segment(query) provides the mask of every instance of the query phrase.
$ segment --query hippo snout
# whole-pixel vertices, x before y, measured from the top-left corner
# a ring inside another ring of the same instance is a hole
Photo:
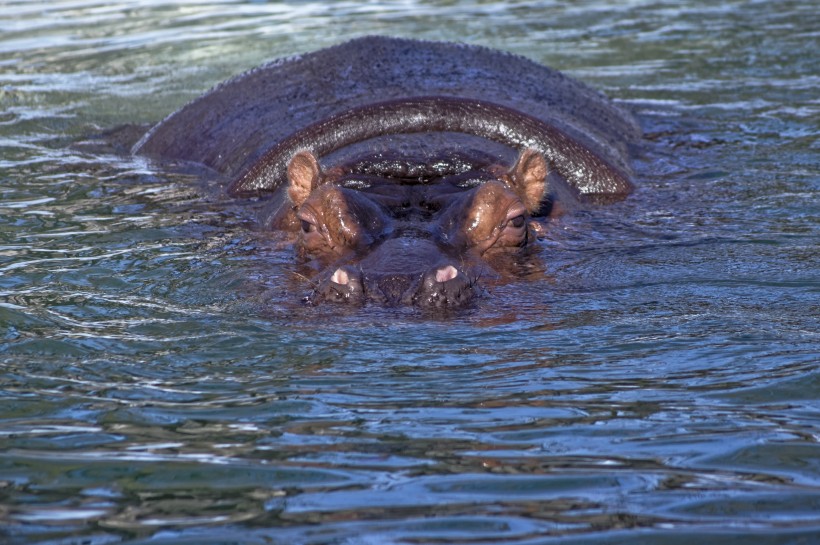
[[[360,267],[346,266],[338,267],[322,282],[316,288],[313,295],[309,299],[311,303],[317,303],[321,301],[345,304],[364,304],[368,302],[375,302],[389,306],[397,306],[412,305],[420,308],[443,309],[462,307],[473,299],[476,295],[473,284],[467,275],[451,264],[433,267],[426,271],[405,273],[391,272],[363,272]]]

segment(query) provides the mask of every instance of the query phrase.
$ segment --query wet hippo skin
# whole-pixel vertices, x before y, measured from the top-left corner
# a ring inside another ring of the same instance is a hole
[[[161,160],[180,160],[203,164],[223,174],[229,196],[266,200],[263,228],[294,232],[297,255],[316,271],[311,302],[329,301],[443,308],[462,307],[480,293],[478,278],[504,273],[494,264],[512,262],[511,255],[527,251],[557,200],[602,201],[624,198],[633,188],[627,152],[640,140],[640,129],[632,116],[598,92],[551,69],[514,55],[474,46],[369,36],[305,55],[275,61],[227,81],[171,115],[147,132],[132,151]]]

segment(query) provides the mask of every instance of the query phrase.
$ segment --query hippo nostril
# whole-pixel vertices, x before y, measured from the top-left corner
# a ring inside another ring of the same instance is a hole
[[[442,283],[453,279],[457,277],[459,273],[455,267],[451,265],[447,265],[436,270],[435,278],[436,282]]]
[[[414,297],[414,303],[418,306],[435,309],[456,308],[469,302],[475,295],[472,283],[466,275],[453,265],[445,265],[430,270],[425,274],[422,284]]]
[[[330,279],[333,283],[341,285],[348,285],[350,281],[349,275],[346,271],[339,267],[333,274]]]
[[[323,281],[318,284],[310,301],[313,303],[320,301],[326,301],[344,303],[351,303],[362,302],[364,298],[364,291],[360,274],[354,269],[339,267],[332,274]]]

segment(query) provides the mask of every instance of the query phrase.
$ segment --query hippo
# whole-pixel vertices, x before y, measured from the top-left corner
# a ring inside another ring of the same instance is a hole
[[[479,46],[372,36],[306,54],[273,61],[221,84],[150,128],[131,151],[158,161],[182,161],[203,165],[218,172],[228,196],[255,204],[261,229],[292,234],[296,257],[314,275],[308,303],[329,302],[448,309],[464,307],[482,293],[481,280],[506,274],[518,256],[529,251],[552,217],[580,202],[601,203],[625,198],[634,188],[628,154],[641,138],[640,127],[631,114],[597,91],[554,70],[519,56]]]

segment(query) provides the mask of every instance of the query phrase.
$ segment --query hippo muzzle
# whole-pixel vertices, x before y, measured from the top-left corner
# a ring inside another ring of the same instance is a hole
[[[463,307],[474,299],[478,293],[476,286],[476,266],[463,270],[456,260],[448,257],[436,243],[431,240],[403,237],[390,239],[383,242],[357,264],[342,265],[334,269],[331,274],[319,282],[312,295],[308,298],[311,303],[328,301],[351,304],[375,303],[387,306],[411,306],[430,309],[447,309]]]

